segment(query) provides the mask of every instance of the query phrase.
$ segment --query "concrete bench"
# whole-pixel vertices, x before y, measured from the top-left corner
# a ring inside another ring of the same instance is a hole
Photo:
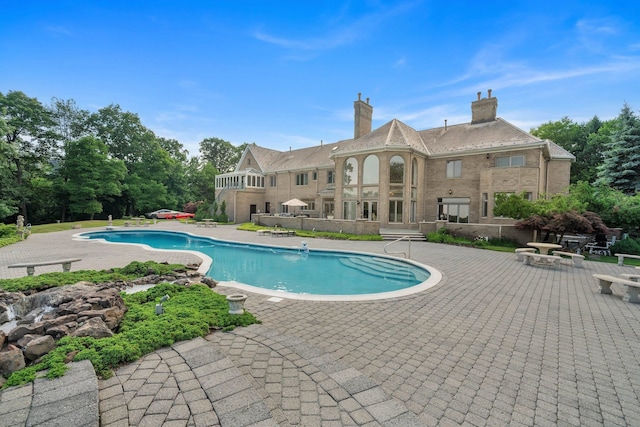
[[[522,252],[523,260],[525,265],[531,265],[533,261],[538,264],[545,264],[550,265],[559,266],[562,259],[560,256],[552,255],[548,255],[529,252]]]
[[[623,266],[624,264],[624,258],[640,259],[640,255],[625,254],[619,253],[617,253],[614,255],[618,257],[618,264],[619,266]]]
[[[257,230],[257,234],[261,236],[265,235],[269,235],[271,234],[271,230],[265,229],[260,229],[262,230]]]
[[[593,277],[599,280],[600,293],[609,295],[612,294],[611,287],[613,283],[621,284],[626,286],[626,294],[623,299],[624,301],[632,303],[640,303],[640,299],[637,294],[640,290],[640,283],[620,277],[600,274],[593,274]]]
[[[523,253],[535,253],[537,249],[533,248],[516,248],[515,251],[516,256],[518,261],[523,261],[524,259]]]
[[[640,282],[640,274],[620,274],[620,278],[621,277],[625,279],[630,280],[637,282]]]
[[[585,258],[583,255],[581,255],[569,252],[557,251],[552,251],[552,254],[557,256],[564,257],[569,257],[572,259],[573,263],[576,267],[582,267],[582,264]]]
[[[8,268],[25,268],[26,266],[28,276],[33,276],[35,271],[35,266],[42,266],[51,265],[62,264],[63,272],[69,272],[71,267],[71,263],[81,261],[81,259],[61,259],[63,260],[58,260],[35,262],[30,262],[14,264],[8,266]]]
[[[202,227],[204,226],[204,222],[198,221],[197,223],[196,221],[196,226],[198,227]]]

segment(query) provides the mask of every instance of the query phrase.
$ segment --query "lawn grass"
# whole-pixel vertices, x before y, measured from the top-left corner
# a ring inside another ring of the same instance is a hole
[[[296,236],[310,238],[321,238],[337,240],[371,241],[382,241],[383,237],[377,234],[359,235],[344,233],[327,232],[317,231],[282,228],[288,230],[293,230],[296,232]],[[249,222],[241,224],[237,227],[238,230],[247,231],[254,231],[269,229],[273,229],[273,227],[266,227]]]

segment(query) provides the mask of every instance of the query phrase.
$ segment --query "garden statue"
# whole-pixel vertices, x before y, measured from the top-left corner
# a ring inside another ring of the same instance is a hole
[[[113,224],[112,219],[112,215],[110,215],[112,214],[108,215],[108,226],[112,226]]]
[[[24,216],[20,215],[18,215],[17,220],[17,227],[18,229],[22,229],[24,225]]]

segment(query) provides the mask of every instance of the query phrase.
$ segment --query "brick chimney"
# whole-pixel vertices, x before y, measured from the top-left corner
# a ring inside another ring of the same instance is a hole
[[[481,98],[481,92],[477,92],[478,99],[471,104],[472,116],[471,124],[474,124],[488,122],[496,120],[497,106],[498,105],[497,98],[492,97],[492,90],[489,88],[487,98]]]
[[[367,98],[365,102],[361,100],[361,93],[358,93],[358,100],[354,102],[354,139],[357,139],[371,132],[372,128],[372,115],[373,107],[369,103],[369,98]]]

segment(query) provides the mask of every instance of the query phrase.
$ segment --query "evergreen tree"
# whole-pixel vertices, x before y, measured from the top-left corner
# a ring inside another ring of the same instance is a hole
[[[603,164],[598,169],[598,183],[608,185],[629,195],[634,195],[640,188],[640,119],[634,114],[626,102],[617,119],[617,124],[611,135],[610,141],[606,145]]]

